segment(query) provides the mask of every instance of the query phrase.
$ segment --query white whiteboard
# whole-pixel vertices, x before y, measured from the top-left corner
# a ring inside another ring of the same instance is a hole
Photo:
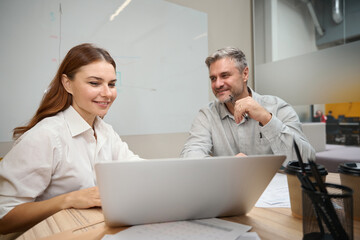
[[[91,42],[108,50],[117,63],[118,97],[105,118],[120,135],[153,134],[189,131],[192,121],[199,109],[207,104],[209,84],[207,70],[204,61],[207,55],[207,14],[161,0],[132,0],[112,22],[110,17],[126,0],[30,0],[0,0],[0,78],[1,86],[0,93],[1,109],[0,141],[10,141],[13,128],[26,123],[34,114],[45,90],[52,79],[62,59],[71,47],[84,42]]]

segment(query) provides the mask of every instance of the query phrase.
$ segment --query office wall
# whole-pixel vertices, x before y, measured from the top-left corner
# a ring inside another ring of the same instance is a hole
[[[173,0],[165,0],[167,1],[175,3],[207,13],[208,19],[208,46],[209,54],[220,48],[227,46],[233,46],[238,47],[243,50],[247,57],[250,70],[249,86],[253,87],[253,54],[252,31],[252,7],[251,0]],[[210,88],[209,91],[209,98],[213,100],[213,95]]]
[[[326,104],[325,107],[324,113],[327,114],[328,114],[329,111],[332,111],[332,115],[336,118],[338,118],[340,114],[346,117],[355,117],[359,118],[360,116],[360,102],[349,102],[347,103],[342,103]]]
[[[276,61],[311,52],[316,51],[315,33],[311,17],[305,4],[298,0],[254,0],[255,12],[255,34],[254,43],[255,41],[256,64],[262,64],[267,62]]]
[[[143,158],[147,159],[162,158],[170,158],[179,157],[183,146],[187,139],[188,135],[187,131],[182,133],[155,134],[139,135],[133,135],[121,136],[122,140],[126,142],[131,150]]]
[[[239,47],[247,54],[249,65],[252,73],[252,41],[251,0],[224,0],[220,1],[216,0],[166,0],[169,2],[193,9],[207,14],[208,24],[208,42],[207,46],[209,54],[219,48],[229,45]],[[186,132],[178,133],[150,134],[128,135],[124,136],[124,140],[129,140],[129,145],[130,149],[146,149],[146,152],[142,153],[153,158],[157,156],[162,157],[176,157],[181,150],[184,140],[184,136],[188,136]],[[153,142],[160,138],[163,146],[168,146],[172,149],[170,153],[159,152],[159,147]],[[11,141],[0,142],[0,154],[4,155],[8,151]],[[214,99],[209,86],[207,92],[208,100]],[[251,77],[248,84],[253,87],[253,80]],[[202,79],[208,80],[207,71]],[[19,98],[11,101],[22,101]],[[205,58],[200,62],[205,65],[203,62]]]
[[[252,15],[251,0],[165,0],[167,1],[197,10],[207,14],[208,24],[208,49],[209,53],[225,46],[235,46],[240,48],[246,53],[251,74],[249,81],[249,86],[253,87],[253,54],[252,31]],[[132,136],[123,136],[122,138],[128,143],[130,148],[147,158],[166,157],[176,157],[179,155],[188,135],[187,133],[171,133],[169,134],[159,134]],[[214,99],[213,94],[209,86],[209,100]],[[208,79],[207,74],[204,78]]]
[[[5,142],[0,142],[0,157],[4,157],[11,148],[13,143],[12,141],[7,141]]]
[[[0,91],[0,100],[7,103],[0,106],[0,111],[8,113],[2,116],[3,124],[0,125],[0,140],[11,140],[11,129],[22,124],[30,119],[38,106],[43,94],[68,50],[79,43],[90,42],[107,49],[113,57],[117,66],[117,90],[118,96],[111,109],[105,117],[106,121],[112,125],[117,132],[124,135],[169,133],[186,131],[198,109],[208,102],[208,82],[206,78],[206,67],[202,62],[207,55],[207,17],[205,13],[161,0],[141,0],[131,1],[121,13],[111,20],[110,16],[119,8],[124,1],[73,0],[55,0],[51,1],[35,0],[30,1],[16,0],[2,0],[0,4],[1,23],[0,27],[2,35],[0,39],[0,79],[3,87]]]

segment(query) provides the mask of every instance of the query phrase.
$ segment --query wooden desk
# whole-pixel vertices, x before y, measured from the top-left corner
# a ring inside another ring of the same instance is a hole
[[[21,240],[44,239],[94,239],[100,239],[106,234],[113,234],[127,228],[110,228],[105,225],[101,208],[80,210],[78,209],[69,209],[61,211],[41,222],[26,232],[17,239]],[[225,218],[221,218],[223,219],[252,226],[252,231],[256,232],[262,240],[293,240],[302,239],[302,220],[292,216],[290,208],[260,208],[254,207],[247,215]],[[331,172],[327,177],[327,182],[334,183],[340,183],[339,175]],[[354,221],[354,239],[360,239],[360,221]]]

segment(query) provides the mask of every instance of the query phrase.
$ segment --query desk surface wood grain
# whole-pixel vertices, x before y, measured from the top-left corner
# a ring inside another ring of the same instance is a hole
[[[110,228],[105,225],[104,221],[104,217],[100,208],[95,208],[91,209],[69,209],[61,211],[46,219],[27,231],[16,239],[22,240],[45,239],[50,239],[54,240],[61,239],[100,239],[106,234],[113,234],[127,228]],[[253,227],[251,231],[257,232],[262,240],[271,240],[275,239],[280,240],[293,240],[302,239],[302,220],[292,216],[290,208],[260,208],[254,207],[248,214],[240,216],[224,218],[221,219],[244,224],[249,225]],[[340,183],[339,174],[330,173],[327,178],[327,182],[332,183]],[[354,239],[360,239],[360,221],[354,221]]]

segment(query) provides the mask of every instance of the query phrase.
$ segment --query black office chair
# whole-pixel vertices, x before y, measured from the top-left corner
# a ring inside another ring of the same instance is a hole
[[[312,122],[320,122],[321,118],[320,120],[320,117],[316,117],[314,116],[312,120]]]
[[[340,129],[338,120],[334,118],[328,118],[326,122],[326,139],[327,139],[326,143],[329,144],[334,144],[338,143],[336,139],[341,135],[341,131]]]
[[[359,124],[359,117],[345,117],[344,120],[345,124],[347,123],[348,125],[343,126],[340,124],[342,134],[345,136],[345,145],[359,145],[359,128],[360,128],[358,124]]]
[[[341,122],[346,122],[346,120],[345,115],[338,115],[338,120],[339,124]]]

